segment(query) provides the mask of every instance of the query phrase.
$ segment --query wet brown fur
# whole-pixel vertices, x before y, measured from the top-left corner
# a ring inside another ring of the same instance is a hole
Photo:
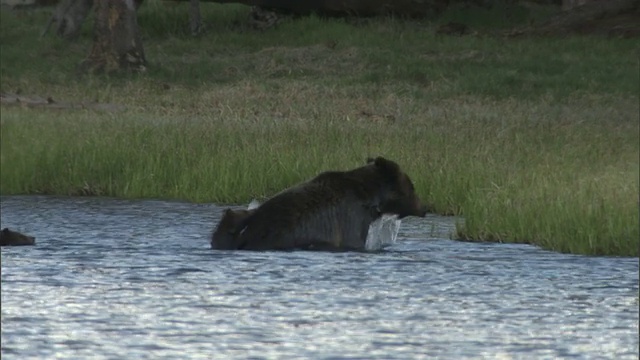
[[[399,167],[395,162],[380,157],[367,160],[367,165],[348,171],[330,171],[322,173],[310,180],[278,193],[254,210],[235,210],[227,209],[212,237],[212,248],[221,249],[269,250],[311,249],[316,250],[364,250],[369,225],[383,214],[397,214],[400,219],[407,216],[425,216],[426,210],[416,195],[412,181]]]

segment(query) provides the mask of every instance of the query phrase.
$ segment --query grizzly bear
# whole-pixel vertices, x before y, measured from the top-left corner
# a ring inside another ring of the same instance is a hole
[[[235,241],[239,231],[243,228],[242,223],[254,210],[246,209],[234,210],[229,208],[225,210],[221,219],[214,231],[211,240],[211,249],[236,249]]]
[[[35,237],[28,236],[15,231],[13,231],[5,227],[0,233],[0,246],[20,246],[35,245]]]
[[[349,171],[326,171],[312,179],[285,190],[273,196],[255,209],[243,211],[226,210],[212,237],[211,247],[216,249],[271,250],[291,250],[295,249],[344,251],[349,250],[364,250],[370,225],[384,214],[395,215],[400,219],[409,216],[425,217],[426,210],[415,193],[413,184],[408,175],[401,171],[398,164],[382,157],[368,159],[366,165]]]
[[[242,229],[242,222],[261,204],[255,199],[251,201],[246,210],[244,209],[234,210],[229,208],[225,210],[222,217],[214,231],[211,238],[211,249],[234,249],[234,243],[238,231]]]
[[[211,249],[234,249],[234,243],[237,233],[242,227],[242,222],[260,205],[254,200],[246,209],[234,210],[229,208],[225,210],[222,218],[212,234],[211,245]],[[392,215],[384,214],[370,224],[365,243],[365,247],[367,251],[375,251],[391,245],[395,243],[401,224],[401,220],[397,219],[397,215]]]

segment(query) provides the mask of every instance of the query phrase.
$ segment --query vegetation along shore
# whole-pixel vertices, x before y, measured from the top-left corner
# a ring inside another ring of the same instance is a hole
[[[491,11],[450,10],[432,21],[387,18],[357,21],[311,17],[285,20],[273,28],[258,32],[242,25],[249,7],[235,5],[201,4],[207,32],[193,38],[187,20],[188,3],[173,5],[158,1],[146,1],[137,14],[149,64],[143,74],[85,75],[75,71],[91,46],[91,20],[86,23],[78,39],[69,42],[50,34],[39,38],[51,10],[1,11],[1,89],[4,99],[24,97],[1,106],[0,194],[80,195],[174,199],[198,202],[247,203],[253,198],[261,199],[328,169],[344,170],[362,165],[368,156],[383,156],[398,162],[414,181],[417,192],[435,213],[462,216],[453,239],[529,243],[551,250],[578,254],[639,256],[639,140],[638,40],[592,35],[506,37],[499,30],[549,13],[546,7],[510,8],[508,15],[498,6]],[[473,31],[460,37],[437,34],[436,26],[451,20],[465,22]]]

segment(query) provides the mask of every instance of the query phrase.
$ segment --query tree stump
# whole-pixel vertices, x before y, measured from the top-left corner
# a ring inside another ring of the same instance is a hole
[[[95,72],[110,72],[127,69],[135,71],[144,71],[146,63],[144,52],[136,16],[134,0],[97,0],[96,3],[94,31],[92,48],[88,57],[81,65],[83,69]]]

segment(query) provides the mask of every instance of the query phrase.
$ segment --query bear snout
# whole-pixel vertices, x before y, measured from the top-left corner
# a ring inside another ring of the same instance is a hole
[[[418,205],[416,213],[415,212],[414,216],[421,217],[425,217],[427,214],[427,207],[424,205],[420,205],[422,204]]]
[[[419,210],[419,214],[417,216],[421,217],[425,217],[428,212],[428,207],[426,205],[422,205]]]
[[[425,205],[421,203],[419,199],[416,198],[413,205],[413,210],[410,214],[417,217],[425,217],[428,212],[429,208]]]
[[[425,217],[429,210],[429,207],[423,203],[422,203],[418,197],[414,195],[413,204],[413,208],[414,210],[412,215],[418,217]]]

